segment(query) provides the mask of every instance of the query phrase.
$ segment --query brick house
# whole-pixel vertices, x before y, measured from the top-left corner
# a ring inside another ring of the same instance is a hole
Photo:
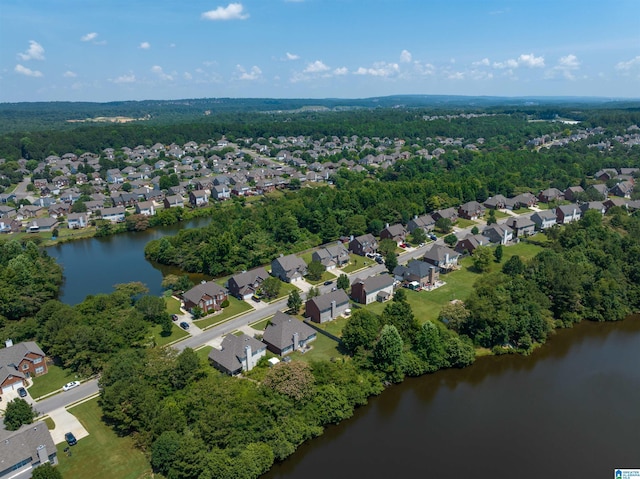
[[[8,340],[5,348],[0,349],[0,394],[13,390],[26,385],[28,378],[45,374],[48,372],[44,353],[35,342],[23,342],[14,345],[12,341]]]

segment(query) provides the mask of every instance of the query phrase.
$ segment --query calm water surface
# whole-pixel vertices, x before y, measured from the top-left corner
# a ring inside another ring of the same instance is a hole
[[[115,284],[139,281],[147,285],[151,294],[160,295],[163,276],[169,273],[185,274],[174,269],[147,261],[144,256],[144,247],[150,241],[164,236],[177,234],[181,229],[204,226],[210,222],[210,218],[198,218],[184,223],[150,229],[142,232],[123,233],[103,238],[91,238],[64,243],[47,248],[47,252],[63,266],[65,281],[61,289],[59,300],[69,304],[81,303],[88,294],[111,293]],[[202,279],[210,279],[200,275],[192,275],[192,280],[197,283]]]
[[[390,478],[405,477],[428,478],[518,478],[522,479],[565,478],[613,478],[613,468],[640,468],[640,315],[618,323],[582,323],[572,330],[562,330],[531,357],[506,356],[481,358],[469,369],[443,371],[433,375],[408,380],[387,390],[358,411],[352,419],[327,430],[323,436],[305,444],[286,461],[273,467],[265,479],[288,478]]]

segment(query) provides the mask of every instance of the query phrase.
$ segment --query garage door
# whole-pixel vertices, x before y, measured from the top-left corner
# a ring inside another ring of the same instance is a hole
[[[9,392],[17,389],[22,386],[22,381],[18,381],[20,382],[17,382],[7,386],[4,386],[2,389],[3,393]]]

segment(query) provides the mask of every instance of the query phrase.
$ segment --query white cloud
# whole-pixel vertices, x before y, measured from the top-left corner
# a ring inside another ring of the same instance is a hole
[[[31,40],[29,43],[29,47],[26,52],[18,54],[19,58],[24,61],[33,60],[45,60],[44,54],[45,50],[38,42]]]
[[[628,61],[624,62],[620,62],[616,64],[615,69],[621,71],[628,71],[636,67],[640,66],[640,56],[636,56],[636,57]]]
[[[303,72],[306,73],[321,73],[329,70],[330,68],[321,61],[317,59],[314,63],[309,63]]]
[[[73,78],[77,77],[77,74],[75,72],[71,71],[66,71],[63,75],[63,77],[68,78]]]
[[[139,48],[145,50],[150,49],[151,47],[150,43],[146,41],[140,43]]]
[[[532,53],[530,54],[522,54],[516,59],[508,59],[503,62],[494,62],[493,67],[497,69],[514,69],[523,66],[531,68],[540,68],[545,66],[544,57],[537,57]]]
[[[244,13],[244,6],[240,3],[231,3],[225,7],[220,6],[213,10],[201,13],[201,18],[208,20],[215,21],[238,20],[243,20],[248,18],[250,14]]]
[[[150,71],[157,75],[160,79],[170,81],[174,80],[173,79],[172,75],[167,74],[163,71],[162,67],[157,65],[153,65]]]
[[[81,41],[86,42],[92,41],[96,39],[98,35],[99,34],[95,32],[91,32],[81,37]]]
[[[400,58],[400,62],[403,63],[407,63],[411,62],[412,58],[412,54],[407,50],[405,49],[401,51]]]
[[[262,72],[260,68],[256,66],[251,67],[250,71],[246,71],[241,65],[237,65],[237,69],[239,74],[238,78],[241,80],[253,81],[261,78]]]
[[[286,52],[286,59],[292,61],[297,60],[300,58],[299,55]]]
[[[20,74],[23,75],[33,77],[42,77],[43,75],[40,71],[34,70],[32,70],[20,64],[17,64],[14,69],[15,72]]]
[[[349,72],[347,68],[345,67],[339,67],[333,70],[333,74],[337,76],[347,75]]]
[[[189,80],[191,80],[193,78],[192,74],[188,72],[184,72],[183,75],[184,79]]]
[[[466,75],[462,72],[450,72],[447,74],[447,78],[453,80],[463,80],[465,76]]]
[[[574,72],[578,70],[580,66],[580,62],[576,56],[572,54],[568,55],[560,58],[557,65],[547,72],[545,76],[547,78],[554,78],[558,75],[561,75],[565,78],[569,80],[575,80]]]
[[[397,63],[375,62],[371,68],[360,67],[353,73],[359,75],[367,75],[381,77],[389,77],[399,72],[399,67]]]
[[[477,67],[482,66],[490,66],[490,62],[488,58],[483,58],[483,59],[472,63],[472,65]]]
[[[124,84],[133,83],[136,81],[136,77],[133,73],[129,73],[129,74],[122,75],[110,81],[114,82],[112,83],[120,84]]]

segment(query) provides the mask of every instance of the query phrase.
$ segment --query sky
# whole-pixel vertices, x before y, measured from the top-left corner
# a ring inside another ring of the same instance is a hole
[[[616,98],[640,98],[640,0],[271,0],[245,0],[232,2],[213,0],[0,0],[0,102],[45,101],[106,101],[229,97],[236,98],[359,98],[403,94],[491,96],[578,96]]]

